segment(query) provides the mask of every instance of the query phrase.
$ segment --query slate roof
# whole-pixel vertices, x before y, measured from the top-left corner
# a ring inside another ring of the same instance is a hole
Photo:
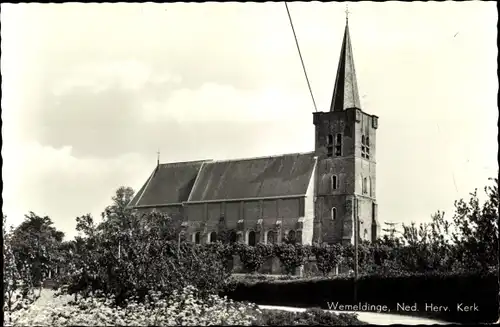
[[[348,24],[346,24],[339,61],[330,111],[342,111],[346,109],[353,108],[361,109],[359,94],[354,63],[353,53]]]
[[[316,163],[316,159],[313,152],[305,153],[286,154],[268,157],[206,162],[202,167],[188,202],[202,202],[206,201],[240,199],[301,195],[305,195]]]
[[[192,161],[190,162],[183,162],[160,164],[153,172],[150,177],[142,187],[131,202],[129,203],[129,207],[152,205],[150,206],[159,205],[178,204],[187,201],[198,173],[202,165],[205,161]]]

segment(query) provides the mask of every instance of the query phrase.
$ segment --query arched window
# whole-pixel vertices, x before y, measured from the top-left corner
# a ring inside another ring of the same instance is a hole
[[[236,243],[237,241],[237,233],[234,231],[230,231],[229,236],[229,243],[232,244]]]
[[[369,137],[367,135],[366,140],[366,146],[369,147],[370,145]]]
[[[365,137],[366,136],[362,135],[362,145],[365,145]]]
[[[214,243],[217,242],[217,233],[215,232],[211,232],[210,235],[210,243]]]
[[[337,177],[336,175],[332,175],[331,178],[331,183],[332,187],[331,185],[332,190],[336,190],[338,187],[338,182]]]
[[[368,187],[367,182],[368,184],[366,176],[364,179],[363,177],[362,193],[365,194],[367,193]]]
[[[248,245],[253,246],[257,245],[256,244],[256,235],[255,231],[250,231],[248,234]]]
[[[336,136],[336,145],[341,145],[342,141],[342,135],[341,133],[337,133]]]
[[[200,232],[196,232],[194,236],[194,240],[195,244],[200,244]]]
[[[296,242],[296,232],[294,230],[290,230],[288,233],[287,237],[289,241],[289,242],[294,243]]]
[[[334,221],[336,220],[337,212],[336,208],[334,206],[331,210],[331,220]]]
[[[266,243],[269,244],[275,244],[277,240],[276,233],[276,232],[271,230],[267,232],[267,238]]]

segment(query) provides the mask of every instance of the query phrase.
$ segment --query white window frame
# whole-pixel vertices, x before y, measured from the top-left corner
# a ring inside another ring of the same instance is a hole
[[[257,232],[255,230],[251,229],[249,230],[247,230],[246,235],[246,242],[244,242],[248,245],[250,245],[249,242],[249,238],[250,232],[254,232],[255,234],[255,245],[257,245],[258,241],[256,237],[257,236]]]

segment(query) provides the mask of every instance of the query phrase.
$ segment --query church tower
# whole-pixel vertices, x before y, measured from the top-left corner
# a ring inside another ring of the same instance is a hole
[[[355,222],[358,221],[359,239],[372,241],[379,237],[380,227],[377,218],[376,187],[376,131],[378,127],[378,117],[367,113],[362,110],[359,96],[348,22],[346,17],[346,23],[331,104],[329,112],[313,112],[313,122],[315,126],[315,153],[318,159],[318,163],[316,171],[314,241],[322,243],[354,243]]]

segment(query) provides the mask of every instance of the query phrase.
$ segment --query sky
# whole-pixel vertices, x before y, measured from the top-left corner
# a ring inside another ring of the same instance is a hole
[[[66,3],[62,4],[1,4],[2,142],[3,211],[11,225],[18,225],[29,211],[50,216],[56,226],[70,238],[75,235],[76,217],[88,213],[98,218],[119,186],[130,186],[138,191],[155,166],[159,149],[161,162],[237,158],[314,151],[313,103],[309,93],[284,3],[124,4],[96,4]],[[489,178],[498,176],[497,35],[497,11],[494,2],[361,2],[349,4],[349,24],[362,108],[366,112],[380,117],[377,133],[377,198],[380,222],[426,222],[437,209],[453,215],[453,202],[479,187],[480,195]],[[318,111],[329,111],[345,23],[345,3],[294,3],[289,6]]]

